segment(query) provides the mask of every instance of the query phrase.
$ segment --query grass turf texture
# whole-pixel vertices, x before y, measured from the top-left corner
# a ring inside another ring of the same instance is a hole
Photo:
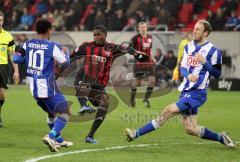
[[[126,143],[124,131],[125,127],[135,128],[143,125],[161,110],[164,106],[177,100],[179,93],[174,91],[166,95],[158,98],[151,99],[152,109],[145,108],[141,100],[137,100],[136,108],[130,108],[120,100],[118,108],[108,115],[103,124],[97,132],[95,138],[99,141],[98,145],[87,144],[83,141],[91,126],[92,122],[70,123],[63,132],[64,137],[74,142],[74,146],[70,148],[61,148],[60,153],[85,149],[99,149],[117,146],[126,146],[144,144],[156,144],[156,146],[141,147],[133,148],[127,148],[116,150],[96,151],[63,156],[44,160],[42,161],[70,161],[74,162],[81,161],[97,161],[132,162],[137,161],[156,162],[163,161],[178,162],[180,161],[185,162],[189,161],[234,162],[240,161],[240,149],[238,145],[236,149],[229,149],[220,144],[196,138],[185,134],[179,116],[169,121],[161,128],[130,143]],[[3,107],[2,117],[5,127],[0,129],[0,161],[23,161],[45,155],[53,155],[57,153],[51,153],[46,146],[42,143],[42,139],[49,130],[46,123],[46,114],[38,107],[27,86],[11,86],[8,91],[6,101]],[[236,141],[240,141],[240,135],[239,131],[240,121],[240,92],[208,91],[208,101],[200,108],[198,120],[200,124],[218,132],[224,131],[228,131],[231,137]],[[73,112],[78,112],[78,105],[75,97],[67,97],[74,101],[73,108]]]

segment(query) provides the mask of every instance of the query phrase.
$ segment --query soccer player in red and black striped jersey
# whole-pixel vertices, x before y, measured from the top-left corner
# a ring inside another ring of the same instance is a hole
[[[146,61],[142,62],[136,60],[133,71],[134,71],[134,75],[136,79],[133,82],[131,91],[130,106],[135,107],[135,99],[137,88],[137,86],[140,86],[143,79],[148,81],[147,82],[147,88],[145,96],[143,100],[143,101],[145,105],[146,106],[150,108],[150,104],[149,99],[151,95],[155,82],[154,69],[154,64],[152,58],[151,52],[152,44],[152,36],[147,33],[147,26],[146,22],[142,22],[138,23],[137,28],[138,34],[134,36],[131,40],[132,47],[138,51],[140,51],[144,53],[148,56]]]
[[[109,104],[109,100],[107,95],[105,91],[105,87],[107,86],[109,78],[110,73],[110,69],[114,59],[127,53],[131,54],[143,61],[147,56],[143,56],[140,51],[140,53],[135,51],[132,47],[128,48],[124,48],[118,45],[111,43],[106,42],[107,32],[106,26],[99,25],[94,28],[93,32],[94,40],[93,42],[86,42],[82,44],[73,52],[71,56],[71,60],[79,58],[83,58],[83,66],[78,72],[75,81],[75,87],[78,100],[82,107],[80,110],[80,115],[88,112],[92,111],[92,109],[86,105],[88,99],[94,106],[98,107],[95,119],[93,123],[90,131],[88,135],[85,140],[87,142],[96,144],[97,142],[93,137],[96,131],[103,121],[107,113]]]

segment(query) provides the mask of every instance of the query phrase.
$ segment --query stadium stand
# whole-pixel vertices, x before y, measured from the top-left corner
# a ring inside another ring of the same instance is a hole
[[[214,30],[239,30],[240,18],[240,2],[236,0],[173,0],[169,1],[165,0],[140,0],[136,1],[122,0],[63,0],[65,1],[57,0],[0,0],[0,9],[6,16],[5,28],[8,30],[17,31],[27,31],[32,30],[36,20],[43,17],[51,21],[54,25],[56,31],[91,31],[94,25],[103,23],[108,27],[110,31],[120,31],[134,21],[133,25],[140,21],[147,21],[152,27],[161,24],[167,25],[167,30],[176,30],[180,28],[183,31],[187,31],[192,28],[197,19],[211,19],[212,23],[217,23],[220,18],[222,23],[221,28],[214,28]],[[234,10],[236,18],[234,26],[230,28],[224,28],[225,24],[231,17],[231,12]],[[117,20],[117,25],[114,26],[113,20]],[[101,17],[101,21],[99,21],[99,16]]]

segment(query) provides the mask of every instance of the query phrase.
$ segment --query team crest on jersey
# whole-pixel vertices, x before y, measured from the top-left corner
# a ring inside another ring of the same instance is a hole
[[[200,64],[199,63],[197,60],[196,61],[192,55],[188,55],[188,65],[193,66],[191,67],[196,67]]]
[[[111,53],[110,51],[105,51],[106,57],[108,57],[112,54]]]
[[[2,47],[1,50],[3,52],[7,49],[4,47]]]
[[[207,54],[206,53],[206,50],[202,50],[199,52],[203,55]]]

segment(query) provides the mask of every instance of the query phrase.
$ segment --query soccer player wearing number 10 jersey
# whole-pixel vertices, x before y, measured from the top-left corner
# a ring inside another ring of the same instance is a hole
[[[31,92],[38,105],[53,118],[48,118],[48,124],[51,130],[43,139],[43,141],[49,148],[52,152],[57,152],[59,147],[64,143],[68,145],[72,145],[72,143],[68,143],[62,138],[60,134],[65,126],[69,119],[69,108],[66,100],[62,93],[59,90],[56,83],[54,71],[54,61],[58,62],[61,66],[66,67],[68,66],[70,62],[68,49],[54,42],[49,41],[51,32],[52,25],[48,20],[40,19],[36,24],[37,37],[38,38],[26,41],[23,45],[14,55],[14,63],[24,63],[26,67],[27,71],[27,78],[29,82]],[[54,121],[54,118],[56,113],[60,114]]]
[[[197,120],[198,108],[204,104],[207,99],[207,88],[209,80],[209,76],[212,76],[216,78],[219,78],[221,74],[222,54],[212,43],[208,42],[207,38],[211,31],[211,27],[208,21],[203,20],[199,20],[194,26],[193,35],[193,41],[189,42],[184,48],[184,53],[183,58],[181,64],[181,73],[184,77],[183,81],[179,88],[181,94],[178,101],[167,106],[163,110],[158,117],[137,130],[132,130],[128,128],[126,130],[127,139],[129,142],[145,134],[155,130],[158,128],[162,127],[165,122],[170,118],[176,115],[181,114],[183,115],[183,124],[185,131],[187,134],[199,137],[203,139],[211,140],[219,142],[229,147],[235,147],[234,143],[227,134],[223,132],[219,134],[205,127],[198,125]]]

